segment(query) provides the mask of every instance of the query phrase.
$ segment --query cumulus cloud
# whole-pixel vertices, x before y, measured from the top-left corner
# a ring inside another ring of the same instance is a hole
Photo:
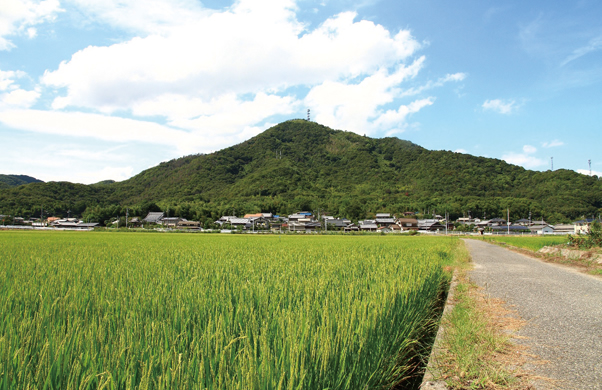
[[[0,91],[4,91],[12,89],[16,89],[20,87],[16,83],[16,79],[25,77],[28,75],[24,72],[20,71],[4,71],[0,70]]]
[[[289,115],[300,110],[304,104],[312,109],[318,122],[363,133],[400,131],[407,116],[434,102],[434,98],[425,98],[404,104],[394,102],[404,95],[399,84],[419,73],[425,57],[413,58],[420,46],[407,29],[394,33],[370,21],[358,20],[355,12],[345,12],[329,18],[311,31],[296,19],[296,1],[278,1],[240,0],[226,10],[209,12],[198,8],[198,2],[182,0],[170,12],[148,18],[146,27],[133,20],[122,20],[110,17],[120,2],[110,0],[89,6],[83,1],[71,0],[96,17],[136,29],[147,31],[147,35],[109,46],[84,48],[54,70],[45,72],[41,83],[60,92],[51,105],[54,110],[86,108],[108,115],[127,112],[136,117],[165,117],[167,126],[189,131],[198,135],[228,136],[235,133],[254,132],[272,115]],[[413,91],[412,95],[465,77],[463,73],[450,74]],[[310,91],[306,97],[286,94],[287,89],[298,86],[309,87]],[[176,24],[178,11],[194,9],[194,23],[184,19]],[[138,7],[153,8],[135,1],[122,3],[136,15]],[[153,0],[161,4],[172,4],[161,0]]]
[[[546,148],[550,148],[555,147],[562,146],[565,144],[561,141],[557,140],[553,140],[553,141],[546,142],[542,142],[542,147]]]
[[[213,12],[202,7],[201,2],[194,0],[76,0],[63,0],[69,4],[76,7],[90,21],[106,24],[138,34],[165,33],[177,25],[193,23],[199,19]]]
[[[482,105],[483,110],[489,110],[503,114],[510,114],[516,110],[518,106],[515,100],[508,100],[495,99],[491,100],[486,100]]]
[[[40,92],[37,90],[28,91],[20,88],[19,84],[16,83],[16,79],[23,78],[27,76],[26,72],[18,71],[0,71],[0,110],[10,108],[29,108],[37,101],[40,96]]]
[[[590,170],[588,169],[578,169],[577,172],[581,174],[588,175],[589,177],[590,173]],[[602,177],[602,172],[593,170],[591,171],[591,175]]]
[[[306,105],[313,108],[313,115],[316,121],[336,128],[340,128],[362,134],[366,133],[371,134],[378,131],[399,131],[398,126],[403,123],[408,115],[417,112],[424,107],[433,104],[433,99],[429,98],[417,100],[407,105],[400,105],[397,109],[383,110],[379,108],[392,102],[400,92],[398,86],[403,80],[415,76],[422,66],[424,58],[420,57],[409,66],[402,66],[390,75],[387,70],[383,69],[355,84],[340,82],[327,81],[311,89],[305,100]]]
[[[468,151],[464,149],[460,148],[453,151],[456,153],[468,154]]]
[[[0,13],[0,51],[13,49],[15,46],[8,37],[21,34],[28,36],[29,38],[33,38],[37,35],[37,31],[33,26],[54,19],[57,13],[62,11],[58,0],[2,0],[2,9]]]
[[[502,159],[511,164],[518,165],[522,166],[529,169],[533,169],[541,166],[546,165],[546,161],[545,161],[532,155],[537,152],[536,148],[530,145],[523,145],[523,153],[517,153],[513,152],[507,153],[502,156]]]

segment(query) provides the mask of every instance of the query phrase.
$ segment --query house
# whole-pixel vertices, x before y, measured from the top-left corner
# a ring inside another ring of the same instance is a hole
[[[401,227],[401,230],[407,231],[408,230],[418,230],[418,223],[417,219],[413,218],[399,218],[397,221],[397,225]]]
[[[375,223],[380,227],[385,226],[389,226],[395,224],[396,222],[395,218],[387,217],[379,217],[379,215],[384,215],[382,214],[377,214],[377,216],[375,220]]]
[[[344,229],[351,224],[351,220],[347,219],[329,218],[331,219],[326,219],[326,228],[328,229],[337,230]]]
[[[243,227],[243,228],[248,224],[250,224],[250,220],[247,218],[231,218],[229,221],[230,225],[233,227]]]
[[[514,222],[515,225],[528,226],[530,226],[532,224],[530,220],[528,219],[523,219],[525,218],[521,219],[520,219]]]
[[[160,224],[165,215],[163,212],[149,212],[148,214],[143,220],[144,223]]]
[[[51,217],[47,218],[47,220],[48,225],[49,224],[53,224],[52,223],[61,219],[62,218],[56,217]]]
[[[388,213],[377,213],[375,218],[377,219],[382,218],[391,218],[391,215]]]
[[[100,225],[98,224],[100,223],[85,223],[81,222],[77,224],[76,228],[79,229],[86,229],[91,230]]]
[[[377,229],[378,232],[387,233],[393,233],[397,232],[397,233],[401,232],[401,228],[400,226],[396,224],[391,224],[393,225],[386,226],[382,226]]]
[[[527,227],[532,234],[537,234],[552,233],[553,231],[553,227],[547,224],[533,224]]]
[[[133,227],[139,227],[142,223],[142,222],[139,217],[132,217],[128,222],[128,226]]]
[[[311,213],[309,216],[304,213],[298,213],[290,215],[288,217],[289,222],[296,222],[300,220],[311,220]]]
[[[432,231],[445,230],[445,226],[439,223],[439,221],[435,219],[421,219],[417,220],[418,230],[427,231]]]
[[[344,232],[358,232],[360,229],[358,225],[351,223],[353,224],[350,224],[344,228]]]
[[[488,226],[493,227],[498,226],[502,226],[502,225],[506,226],[507,225],[507,221],[505,219],[499,218],[494,218],[490,220]]]
[[[360,225],[360,229],[361,231],[365,231],[376,232],[378,229],[378,225],[375,223],[371,223],[367,221],[363,221],[365,222]]]
[[[310,220],[308,219],[310,218],[305,218],[305,220],[296,222],[289,222],[288,225],[288,229],[289,231],[298,232],[302,232],[315,231],[321,228],[321,223],[319,222],[314,222]]]
[[[187,220],[179,217],[166,217],[161,220],[162,225],[169,228],[174,228],[178,226],[179,222],[184,221],[186,221]]]
[[[557,224],[559,225],[554,225],[553,230],[554,234],[576,234],[576,232],[575,225],[569,224]]]
[[[587,234],[589,233],[589,229],[590,225],[597,219],[591,218],[585,218],[587,219],[577,221],[573,223],[575,226],[575,234]],[[600,219],[596,220],[600,223]]]
[[[183,220],[179,222],[178,221],[177,228],[180,229],[200,229],[200,222],[198,221],[191,221]]]
[[[492,226],[491,228],[492,232],[502,234],[507,234],[508,232],[513,233],[530,232],[530,228],[528,227],[523,226],[519,225],[509,225],[511,226],[506,225],[506,226],[499,225],[497,226]]]
[[[416,215],[416,212],[407,211],[402,214],[406,217],[408,217]]]

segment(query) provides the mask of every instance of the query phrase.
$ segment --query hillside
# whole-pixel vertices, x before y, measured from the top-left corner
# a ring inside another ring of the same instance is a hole
[[[42,181],[32,177],[25,175],[10,175],[0,174],[0,189],[3,189],[15,187],[26,184],[38,182],[42,183]]]
[[[10,212],[16,208],[24,214],[35,211],[43,201],[46,208],[60,214],[67,210],[99,220],[122,213],[121,207],[131,207],[131,213],[143,214],[150,209],[170,209],[170,215],[178,215],[203,221],[212,220],[222,214],[268,211],[285,214],[300,210],[317,210],[354,219],[379,211],[434,210],[439,213],[450,212],[452,216],[459,216],[470,210],[473,216],[504,216],[507,208],[511,209],[511,218],[526,217],[530,210],[534,218],[543,217],[552,221],[561,221],[599,213],[602,206],[602,182],[597,179],[566,170],[535,172],[498,160],[445,151],[430,151],[412,143],[394,138],[373,139],[349,132],[334,130],[305,120],[294,120],[282,123],[245,142],[208,155],[192,155],[162,163],[125,181],[87,186],[68,183],[35,184],[0,191],[0,212]]]

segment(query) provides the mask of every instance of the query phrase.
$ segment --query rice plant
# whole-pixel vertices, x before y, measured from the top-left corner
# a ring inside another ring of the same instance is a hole
[[[438,317],[439,303],[449,278],[442,266],[449,259],[458,240],[426,237],[286,237],[270,236],[121,234],[111,233],[0,232],[0,389],[98,389],[370,389],[406,387],[420,376],[421,359],[427,354]]]

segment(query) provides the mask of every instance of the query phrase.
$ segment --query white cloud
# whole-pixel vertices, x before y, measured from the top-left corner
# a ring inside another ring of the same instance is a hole
[[[532,154],[536,152],[537,150],[536,148],[530,145],[524,145],[523,148],[524,153],[528,154]]]
[[[401,131],[403,123],[409,114],[417,112],[423,107],[433,104],[432,98],[418,100],[407,105],[401,105],[398,109],[383,111],[380,107],[394,101],[400,92],[398,86],[401,82],[416,75],[422,66],[425,58],[421,57],[409,66],[401,66],[394,72],[390,74],[384,68],[356,84],[328,81],[311,89],[305,100],[306,105],[311,108],[316,121],[335,128],[339,128],[355,132],[359,134],[372,134],[378,131]]]
[[[59,112],[36,110],[7,110],[0,113],[0,122],[12,128],[49,134],[78,137],[91,137],[103,140],[116,142],[135,141],[163,144],[174,146],[186,145],[191,135],[183,131],[169,128],[156,123],[115,117],[110,117],[98,114],[75,112]]]
[[[110,115],[126,112],[137,118],[164,117],[166,122],[161,131],[182,133],[186,136],[177,136],[169,143],[182,142],[189,148],[191,144],[217,146],[263,130],[267,119],[274,115],[289,115],[299,111],[303,104],[312,109],[314,119],[321,123],[362,133],[387,133],[403,131],[407,116],[435,102],[431,97],[387,109],[383,108],[403,96],[401,82],[418,75],[425,58],[411,59],[421,46],[406,29],[393,34],[382,26],[366,20],[356,21],[356,12],[346,12],[333,16],[311,31],[296,19],[296,2],[292,0],[280,1],[239,0],[231,7],[221,11],[206,11],[193,0],[180,0],[173,6],[164,0],[153,0],[160,7],[171,7],[170,12],[146,14],[140,8],[150,8],[147,3],[111,0],[91,3],[71,0],[92,17],[150,34],[106,47],[89,47],[78,52],[55,70],[45,72],[41,82],[60,91],[51,106],[56,110],[80,107]],[[411,94],[465,79],[463,72],[447,75],[416,90]],[[282,96],[288,88],[298,86],[311,87],[306,97]],[[105,139],[106,133],[102,128],[88,126],[85,134]],[[134,13],[140,20],[112,16],[121,7],[125,7],[124,15]],[[60,118],[69,123],[78,123],[80,119],[71,113]],[[195,14],[193,19],[177,17],[184,9]],[[143,121],[140,126],[146,128],[152,123]]]
[[[2,0],[0,15],[0,51],[5,50],[9,50],[16,46],[6,37],[20,34],[24,34],[31,38],[37,36],[37,31],[33,26],[54,19],[57,13],[62,11],[58,0]]]
[[[0,109],[8,107],[13,108],[28,108],[32,106],[37,101],[41,94],[37,91],[28,91],[21,89],[17,89],[7,93],[0,94]]]
[[[528,169],[531,169],[546,165],[546,161],[531,155],[537,152],[536,148],[530,145],[523,145],[523,153],[517,153],[513,152],[507,153],[502,156],[502,159],[511,164],[519,165],[524,167]]]
[[[562,146],[565,144],[561,141],[557,140],[553,140],[553,141],[546,142],[542,142],[542,147],[546,148],[550,148],[555,147]]]
[[[27,77],[26,73],[21,71],[4,71],[0,70],[0,91],[3,91],[11,89],[16,89],[20,87],[15,83],[15,79],[20,78]]]
[[[589,41],[587,45],[578,48],[561,63],[561,66],[564,66],[569,63],[585,55],[602,49],[602,35],[593,38]]]
[[[577,172],[581,174],[588,175],[589,177],[590,173],[590,170],[588,169],[578,169]],[[600,177],[602,177],[602,172],[593,170],[592,169],[591,174]]]
[[[460,148],[453,151],[456,153],[468,154],[468,151],[464,149]]]
[[[506,100],[494,99],[492,100],[487,100],[482,104],[482,108],[486,110],[491,110],[503,114],[510,114],[518,108],[515,100]]]
[[[440,87],[449,82],[454,82],[463,81],[467,77],[465,73],[457,73],[453,74],[449,74],[444,77],[440,78],[436,81],[429,81],[424,85],[420,87],[416,88],[411,88],[403,92],[399,97],[409,96],[413,96],[418,94],[426,90],[432,89],[438,87]]]
[[[174,27],[166,34],[134,39],[107,47],[89,47],[74,54],[69,62],[63,62],[57,70],[45,73],[43,81],[46,85],[66,89],[67,95],[55,100],[55,108],[74,106],[94,108],[106,112],[126,109],[164,94],[180,94],[208,101],[224,94],[234,93],[241,94],[279,91],[291,86],[317,84],[327,80],[342,80],[372,73],[381,67],[393,66],[413,54],[419,45],[406,30],[393,36],[381,26],[367,21],[354,21],[355,13],[344,13],[327,20],[319,28],[302,35],[303,27],[294,19],[294,15],[286,5],[274,5],[273,10],[262,12],[265,7],[248,8],[256,2],[241,1],[233,9],[203,17],[196,23]]]

